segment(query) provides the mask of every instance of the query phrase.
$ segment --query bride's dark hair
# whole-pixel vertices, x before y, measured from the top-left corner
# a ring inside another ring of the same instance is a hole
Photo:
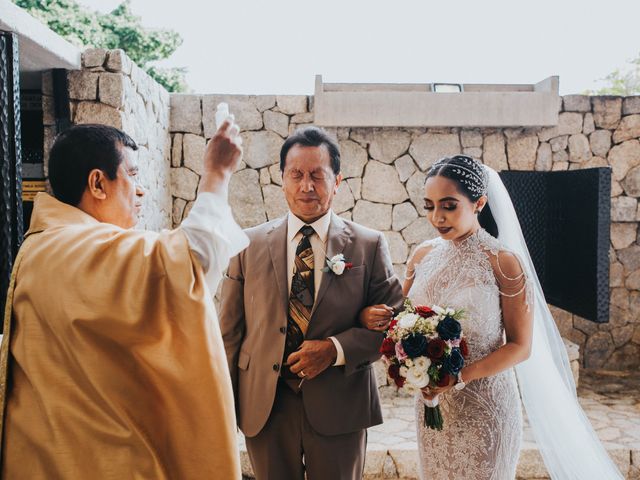
[[[425,182],[429,178],[436,176],[441,176],[452,180],[456,182],[459,191],[472,202],[475,202],[484,195],[486,195],[487,189],[488,178],[483,166],[477,161],[471,157],[464,155],[457,155],[449,157],[444,157],[434,163],[428,171],[426,175]],[[481,227],[494,237],[498,237],[498,228],[488,204],[486,204],[478,216],[478,220]]]

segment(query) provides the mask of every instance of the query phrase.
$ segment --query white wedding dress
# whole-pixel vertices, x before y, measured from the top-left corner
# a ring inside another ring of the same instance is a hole
[[[424,427],[424,404],[421,396],[416,396],[416,411],[417,433],[421,477],[425,480],[505,480],[514,478],[519,455],[522,435],[522,407],[514,369],[509,369],[499,374],[471,382],[462,390],[451,389],[439,398],[444,424],[442,432]],[[461,323],[470,351],[467,363],[473,363],[504,345],[504,331],[500,300],[501,295],[531,295],[529,283],[525,276],[512,280],[520,286],[516,290],[501,292],[499,286],[506,283],[497,281],[492,264],[502,248],[497,239],[481,229],[458,244],[439,238],[423,243],[433,248],[415,268],[415,278],[408,295],[414,305],[437,305],[466,310],[466,316]]]

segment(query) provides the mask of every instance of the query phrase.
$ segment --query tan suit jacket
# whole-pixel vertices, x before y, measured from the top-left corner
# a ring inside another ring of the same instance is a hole
[[[344,351],[346,364],[338,367],[332,366],[315,378],[303,383],[302,394],[304,408],[311,426],[322,435],[336,435],[357,431],[383,422],[372,363],[378,359],[383,334],[361,328],[357,315],[366,306],[382,303],[398,307],[402,304],[401,284],[394,274],[386,241],[382,234],[332,214],[327,243],[327,257],[342,253],[354,266],[339,276],[331,272],[324,273],[315,302],[306,339],[325,339],[332,335],[339,341]],[[227,276],[223,282],[220,316],[221,327],[235,395],[239,426],[246,436],[253,437],[264,427],[273,406],[284,351],[288,304],[287,253],[287,217],[246,230],[251,242],[249,247],[231,260]]]

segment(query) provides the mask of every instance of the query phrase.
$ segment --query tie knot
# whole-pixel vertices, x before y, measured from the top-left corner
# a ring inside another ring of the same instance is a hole
[[[308,237],[312,235],[315,232],[312,226],[308,225],[304,225],[300,230],[304,237]]]

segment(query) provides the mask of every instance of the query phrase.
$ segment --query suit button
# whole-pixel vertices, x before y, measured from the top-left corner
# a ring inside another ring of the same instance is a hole
[[[277,363],[273,365],[273,370],[275,371],[279,371],[280,365]]]
[[[279,331],[281,332],[279,333],[286,334],[286,327],[280,327]]]

